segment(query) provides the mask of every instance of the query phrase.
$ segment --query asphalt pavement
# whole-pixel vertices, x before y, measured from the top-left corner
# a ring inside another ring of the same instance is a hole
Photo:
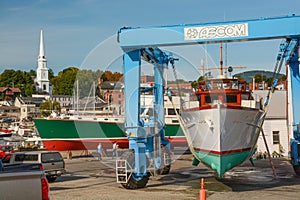
[[[188,154],[183,155],[177,155],[176,159],[172,165],[170,173],[166,175],[155,176],[151,176],[146,187],[138,190],[130,190],[124,189],[121,185],[116,182],[115,167],[115,160],[110,157],[104,157],[102,161],[98,161],[96,157],[90,156],[77,156],[70,160],[66,159],[66,165],[67,173],[61,177],[55,182],[50,184],[50,196],[52,200],[75,200],[80,199],[91,200],[95,199],[100,200],[117,200],[121,199],[140,200],[150,200],[157,199],[161,200],[168,199],[180,200],[199,199],[200,179],[204,178],[205,187],[207,194],[207,199],[212,200],[221,200],[228,199],[232,200],[253,199],[292,200],[300,198],[300,177],[296,176],[287,158],[277,158],[273,159],[274,164],[277,176],[275,177],[268,160],[254,160],[255,166],[252,166],[249,161],[245,161],[242,165],[234,168],[226,173],[224,178],[217,178],[215,173],[202,164],[196,167],[191,165],[192,161],[192,155]]]

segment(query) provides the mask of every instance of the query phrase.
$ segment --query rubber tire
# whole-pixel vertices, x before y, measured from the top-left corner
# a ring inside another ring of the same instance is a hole
[[[138,180],[134,178],[134,172],[130,177],[127,183],[123,183],[121,184],[124,188],[129,189],[136,189],[143,188],[147,185],[149,178],[149,173],[145,176]],[[122,155],[122,159],[127,161],[131,166],[132,168],[134,165],[134,151],[127,151],[129,152],[124,152]]]
[[[293,166],[295,172],[297,176],[300,176],[300,165],[296,166]]]
[[[168,163],[172,162],[171,161],[170,151],[168,149],[164,144],[161,148],[162,152],[162,161],[164,161],[164,155],[168,156],[167,157]],[[163,166],[165,166],[161,169],[160,174],[163,175],[169,174],[171,167],[171,165],[169,164],[166,165],[166,163],[163,163]]]
[[[54,181],[58,178],[54,176],[46,176],[47,179],[49,183],[52,182],[56,182]]]

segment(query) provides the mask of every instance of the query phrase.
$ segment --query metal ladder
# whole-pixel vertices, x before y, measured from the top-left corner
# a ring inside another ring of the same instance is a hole
[[[116,160],[116,173],[117,183],[127,183],[132,174],[132,170],[133,171],[131,166],[130,165],[127,161],[128,160]]]

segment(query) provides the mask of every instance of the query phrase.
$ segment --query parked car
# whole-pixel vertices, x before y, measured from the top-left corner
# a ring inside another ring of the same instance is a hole
[[[14,200],[32,199],[41,200],[49,200],[50,195],[49,194],[50,188],[47,180],[45,176],[45,172],[43,169],[41,164],[12,164],[4,167],[0,158],[0,199],[7,200],[13,199]]]
[[[10,123],[14,122],[14,120],[10,118],[2,118],[4,119],[0,119],[0,122],[6,123]]]
[[[13,147],[10,145],[0,145],[0,159],[1,159],[6,155],[11,153],[14,152]]]
[[[59,152],[53,151],[30,151],[26,152],[17,152],[6,155],[2,160],[2,161],[5,166],[10,164],[21,163],[41,163],[46,174],[46,176],[49,182],[53,182],[60,176],[66,172],[65,167],[65,163],[63,158]]]

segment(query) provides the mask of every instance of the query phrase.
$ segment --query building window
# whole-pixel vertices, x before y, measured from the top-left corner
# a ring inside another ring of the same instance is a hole
[[[279,131],[273,131],[273,144],[280,144],[279,133]]]
[[[43,86],[43,90],[46,90],[46,85],[44,84]]]

